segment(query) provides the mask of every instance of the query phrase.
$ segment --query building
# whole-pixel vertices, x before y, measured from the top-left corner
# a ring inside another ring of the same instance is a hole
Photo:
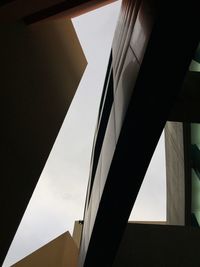
[[[2,141],[1,145],[2,151],[0,202],[1,206],[1,220],[0,245],[0,263],[2,263],[19,224],[47,159],[78,85],[87,63],[74,29],[69,18],[110,2],[111,1],[72,1],[64,3],[60,0],[26,1],[17,0],[13,1],[8,0],[0,2],[0,32],[1,36],[0,53],[1,87]]]
[[[77,267],[78,253],[78,248],[75,243],[69,232],[66,232],[45,245],[13,265],[11,266],[14,267],[28,267],[26,266],[33,267],[37,266],[60,267]]]
[[[185,128],[186,122],[197,122],[199,118],[198,102],[199,96],[198,73],[193,72],[189,68],[199,42],[199,31],[195,3],[173,3],[173,5],[163,1],[132,1],[124,0],[116,30],[102,96],[92,154],[90,176],[87,193],[81,246],[79,260],[79,267],[118,266],[199,266],[198,251],[199,230],[193,228],[188,220],[191,215],[190,203],[192,202],[192,211],[198,221],[199,212],[198,195],[199,185],[197,178],[192,180],[192,187],[187,174],[191,173],[190,158],[190,140],[189,146],[185,146],[185,140],[189,137]],[[166,131],[167,185],[167,221],[169,225],[127,224],[128,219],[152,156],[162,131],[167,121]],[[195,167],[195,176],[198,172],[198,148],[193,160]],[[191,144],[198,144],[198,135],[190,134],[193,139]]]
[[[197,124],[188,129],[188,122],[198,122],[198,74],[188,70],[199,42],[199,27],[197,2],[190,1],[173,4],[165,1],[141,0],[123,0],[122,7],[114,39],[101,100],[91,162],[91,168],[86,201],[79,258],[79,267],[98,267],[123,266],[199,266],[198,251],[199,229],[191,227],[191,223],[198,221],[198,177],[198,133]],[[35,107],[22,107],[17,114],[14,103],[21,107],[21,99],[28,100],[32,95],[26,95],[27,90],[22,90],[21,97],[17,91],[13,96],[10,84],[7,88],[7,101],[3,101],[5,111],[5,124],[13,118],[9,125],[11,129],[5,131],[3,150],[5,161],[3,167],[2,214],[5,221],[2,232],[1,257],[3,259],[47,157],[67,109],[61,112],[60,118],[54,111],[55,125],[47,132],[52,136],[45,135],[41,128],[48,119],[44,118],[39,125],[42,131],[38,132],[38,124],[34,125],[40,116],[39,108],[37,117],[26,114],[23,120],[19,119],[25,110],[35,114]],[[129,216],[150,161],[162,131],[169,120],[166,130],[168,197],[167,207],[168,223],[176,226],[167,225],[127,224]],[[1,7],[2,21],[23,19],[27,26],[15,23],[21,27],[37,28],[46,23],[52,23],[50,17],[61,18],[67,15],[72,16],[110,1],[74,1],[64,2],[56,1],[41,1],[41,6],[36,6],[34,2],[29,6],[24,2],[23,9],[19,8],[19,1],[6,1]],[[18,81],[27,88],[20,71],[22,63],[26,66],[26,57],[19,57],[19,53],[12,54],[11,48],[9,52],[10,60],[5,58],[2,71],[7,68],[5,85]],[[9,43],[15,50],[17,46],[16,35],[11,39],[6,39],[10,28],[2,29],[3,40],[8,40],[1,51],[3,57]],[[10,66],[11,59],[20,66],[15,68],[19,73],[12,78]],[[23,131],[27,117],[32,119],[28,133]],[[39,65],[30,63],[36,72]],[[34,133],[38,144],[32,144]],[[31,153],[31,157],[27,157],[27,148]],[[192,179],[187,177],[191,177],[191,166],[193,170]],[[160,256],[153,254],[156,250]],[[35,79],[31,76],[31,84]],[[36,167],[35,159],[39,159]],[[20,124],[21,131],[17,132]],[[44,18],[46,22],[39,22]],[[190,144],[194,145],[191,151]]]

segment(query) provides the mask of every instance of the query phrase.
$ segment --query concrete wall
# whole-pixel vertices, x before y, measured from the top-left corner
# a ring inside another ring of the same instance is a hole
[[[182,123],[176,122],[167,122],[165,129],[166,159],[166,166],[167,188],[167,223],[177,225],[185,225],[185,185],[184,162],[184,158],[183,135],[183,127]]]
[[[74,241],[75,241],[76,244],[79,250],[81,239],[83,225],[83,221],[75,221],[74,225],[73,234],[72,236]]]
[[[26,257],[15,264],[11,266],[13,267],[77,267],[78,249],[74,241],[70,235],[68,231],[57,238],[47,244]]]
[[[150,267],[148,266],[157,267],[195,267],[200,266],[199,249],[200,232],[199,228],[186,227],[180,226],[157,225],[139,224],[128,224],[114,262],[113,267],[131,267],[135,266],[138,267]]]

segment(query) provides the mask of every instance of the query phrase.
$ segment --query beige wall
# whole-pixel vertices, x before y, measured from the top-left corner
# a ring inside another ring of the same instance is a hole
[[[183,132],[183,124],[179,122],[167,122],[165,127],[166,159],[167,195],[167,224],[178,225],[185,225],[185,183],[184,160],[184,155]]]
[[[75,242],[78,248],[80,247],[81,236],[82,234],[83,225],[82,221],[75,221],[74,225],[73,234],[74,235],[72,235]]]
[[[1,173],[0,202],[1,215],[4,219],[0,233],[0,251],[3,259],[10,244],[33,191],[45,164],[61,126],[78,85],[86,66],[86,60],[70,20],[62,19],[63,20],[48,21],[31,26],[27,26],[20,22],[11,24],[0,24],[0,34],[1,38],[0,47],[0,107],[2,136],[1,153],[3,156],[1,163]]]
[[[78,250],[76,245],[74,241],[70,235],[68,231],[39,249],[12,266],[13,267],[77,267]]]

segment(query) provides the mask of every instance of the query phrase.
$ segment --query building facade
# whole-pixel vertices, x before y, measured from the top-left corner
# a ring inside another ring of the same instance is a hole
[[[199,221],[198,193],[199,185],[198,144],[199,146],[198,125],[189,123],[198,122],[198,72],[189,70],[190,64],[195,55],[199,41],[198,5],[193,1],[172,4],[166,1],[142,0],[123,0],[119,19],[114,38],[100,105],[91,161],[91,167],[84,214],[83,226],[78,263],[78,267],[89,267],[134,266],[192,266],[199,266],[198,252],[199,229],[189,227]],[[73,83],[73,87],[70,102],[86,63],[83,54],[81,64],[80,57],[71,59],[72,66],[81,66],[74,83],[66,77],[60,78],[62,71],[54,68],[57,57],[50,49],[55,49],[48,45],[48,28],[44,26],[50,23],[55,35],[62,30],[62,25],[56,26],[67,16],[71,17],[112,1],[41,1],[37,6],[33,0],[28,5],[25,0],[23,8],[20,7],[21,1],[4,1],[0,7],[0,17],[2,22],[14,22],[11,26],[7,24],[0,28],[2,38],[1,49],[1,71],[3,79],[2,93],[6,95],[2,101],[4,124],[3,151],[4,159],[2,173],[3,180],[1,196],[3,224],[1,238],[1,262],[3,260],[50,151],[67,110],[66,105],[68,92],[63,99],[63,85]],[[167,181],[167,222],[176,226],[127,224],[133,206],[150,161],[162,131],[167,121],[166,131]],[[51,77],[44,75],[41,60],[48,63],[49,69],[48,74],[54,73]],[[159,257],[150,257],[154,249],[159,251]],[[42,110],[44,101],[47,105],[48,110]],[[75,49],[69,43],[69,51]],[[193,61],[192,68],[199,67]],[[52,111],[56,120],[52,122]],[[173,254],[174,248],[178,248],[177,253]],[[145,252],[148,257],[141,259]],[[65,40],[61,38],[61,46]],[[33,106],[29,105],[35,99]],[[155,235],[157,243],[153,239]],[[46,114],[45,118],[40,116]]]
[[[79,267],[106,266],[164,266],[198,266],[200,262],[197,256],[198,241],[199,232],[190,227],[187,222],[191,211],[190,204],[192,200],[192,212],[198,215],[198,208],[194,197],[189,201],[190,184],[186,178],[186,166],[190,160],[186,155],[188,148],[185,144],[187,132],[185,125],[186,121],[193,121],[189,115],[198,109],[198,105],[193,107],[189,102],[188,95],[193,99],[198,97],[198,93],[194,95],[194,90],[189,90],[192,72],[188,71],[199,42],[199,33],[195,3],[180,4],[176,3],[172,6],[162,1],[129,1],[124,0],[114,38],[101,101],[91,160],[90,176],[86,200],[82,238],[79,260]],[[128,219],[152,156],[162,131],[166,124],[167,210],[167,225],[127,225]],[[156,251],[162,255],[160,259],[153,257],[144,258],[149,250],[151,255]],[[177,249],[177,253],[174,257],[171,242]],[[158,240],[153,240],[153,232]],[[193,242],[192,246],[184,245]],[[183,252],[188,250],[188,254]]]
[[[71,236],[69,232],[66,232],[61,235],[40,248],[21,260],[12,266],[13,267],[37,267],[35,266],[42,267],[77,267],[78,255],[78,248],[75,242]]]

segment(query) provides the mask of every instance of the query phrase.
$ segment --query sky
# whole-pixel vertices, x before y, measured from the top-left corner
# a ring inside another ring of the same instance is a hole
[[[6,258],[3,265],[4,267],[8,267],[58,236],[68,230],[72,233],[73,229],[74,221],[82,219],[89,173],[90,160],[99,104],[102,90],[114,32],[120,8],[120,1],[73,19],[73,23],[88,62],[88,65],[83,76],[71,105],[38,183],[19,227]],[[165,196],[165,165],[164,138],[162,135],[157,151],[154,155],[131,215],[129,220],[164,220],[166,207]]]
[[[129,218],[130,221],[166,221],[166,170],[165,149],[164,132],[163,132],[158,143],[150,163],[144,179],[138,195],[136,201]]]

